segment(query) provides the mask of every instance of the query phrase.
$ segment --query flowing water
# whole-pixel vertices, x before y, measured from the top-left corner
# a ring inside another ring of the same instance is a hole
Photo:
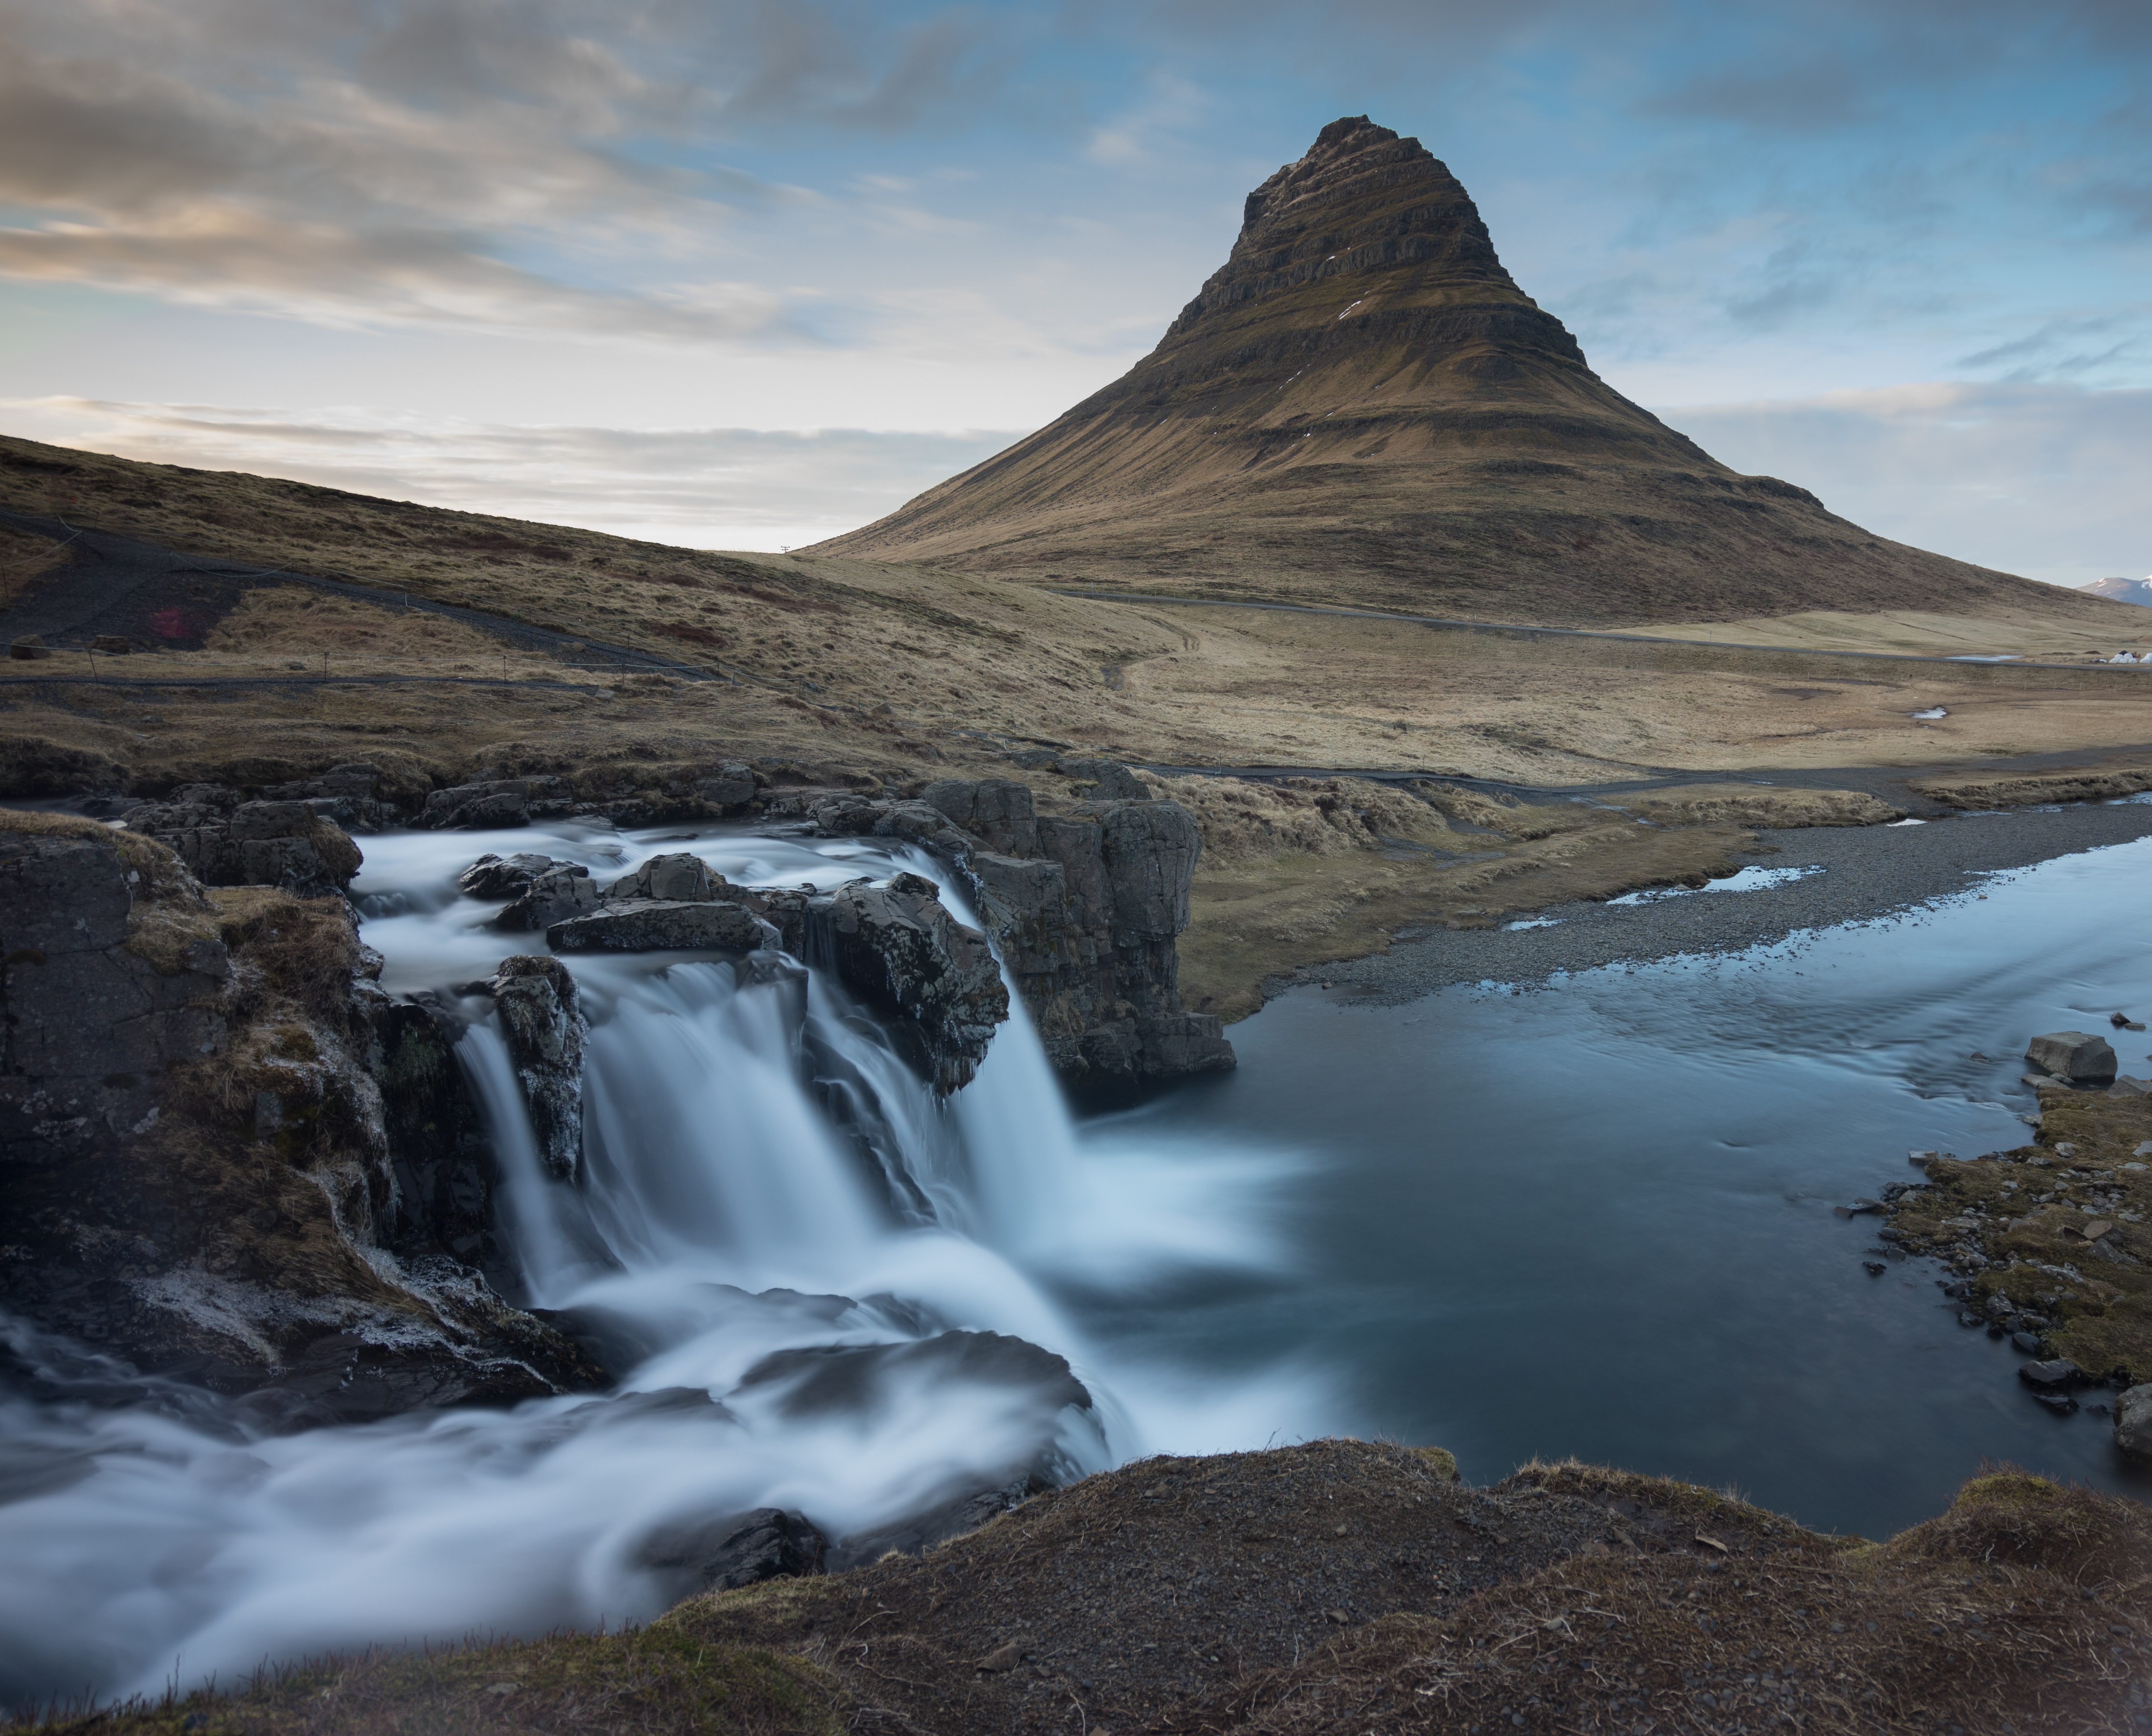
[[[18,1330],[14,1348],[79,1402],[0,1398],[0,1699],[234,1678],[264,1659],[353,1644],[642,1618],[676,1594],[652,1546],[697,1522],[765,1505],[802,1510],[832,1537],[865,1533],[1032,1470],[1064,1478],[1145,1453],[1217,1450],[1342,1431],[1447,1444],[1475,1480],[1563,1452],[1744,1489],[1809,1523],[1879,1533],[1931,1512],[1984,1456],[2131,1486],[2095,1419],[2055,1419],[2018,1393],[2004,1354],[1957,1326],[1917,1261],[1863,1272],[1872,1228],[1828,1206],[1901,1177],[1909,1147],[1982,1151],[2024,1138],[2014,1057],[2028,1032],[2099,1020],[2152,982],[2139,909],[2150,842],[1996,877],[1987,897],[1724,959],[1601,969],[1520,994],[1491,983],[1385,1008],[1300,991],[1233,1029],[1241,1069],[1077,1127],[1020,1013],[967,1089],[941,1104],[900,1063],[873,1023],[826,980],[752,984],[714,957],[575,958],[591,1030],[586,1063],[586,1177],[571,1188],[541,1173],[497,1034],[481,1019],[459,1051],[488,1115],[503,1174],[500,1216],[530,1306],[578,1310],[635,1362],[619,1392],[264,1439],[245,1434],[221,1404]],[[535,937],[500,937],[453,877],[480,850],[540,850],[613,875],[682,839],[536,831],[370,837],[358,895],[392,992],[466,982]],[[691,845],[736,883],[819,884],[931,865],[862,845],[725,835]]]

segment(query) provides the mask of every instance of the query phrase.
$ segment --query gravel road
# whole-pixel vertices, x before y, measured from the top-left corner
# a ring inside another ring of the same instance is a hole
[[[1631,905],[1581,902],[1550,907],[1520,920],[1551,921],[1552,926],[1516,931],[1440,931],[1398,941],[1384,954],[1271,978],[1264,985],[1267,995],[1313,980],[1330,982],[1359,998],[1397,1003],[1455,984],[1486,981],[1526,984],[1617,962],[1644,962],[1685,954],[1731,952],[1777,942],[1794,931],[1866,920],[1976,887],[1977,876],[2152,835],[2152,803],[2137,799],[1958,815],[1920,825],[1766,830],[1738,861],[1766,869],[1820,867],[1823,871],[1754,891],[1693,892]]]

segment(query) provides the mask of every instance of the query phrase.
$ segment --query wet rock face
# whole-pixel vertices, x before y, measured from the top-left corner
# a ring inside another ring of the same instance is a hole
[[[0,834],[0,1166],[48,1164],[137,1140],[156,1124],[161,1079],[170,1067],[222,1050],[229,1034],[218,999],[231,972],[227,952],[198,893],[177,900],[201,916],[198,931],[145,935],[134,909],[141,880],[113,844],[93,838]]]
[[[720,901],[698,901],[632,899],[553,923],[546,930],[548,944],[562,952],[718,949],[750,952],[777,942],[776,931],[744,905]]]
[[[193,876],[205,886],[273,886],[302,897],[343,894],[363,860],[359,847],[330,815],[334,800],[245,801],[228,807],[207,800],[147,805],[132,809],[125,817],[128,829],[155,837],[172,849]],[[179,794],[208,794],[198,786]]]
[[[1008,1008],[1007,989],[984,934],[958,923],[941,903],[933,882],[904,873],[884,886],[858,881],[804,906],[804,942],[810,962],[828,964],[870,1005],[886,1014],[901,1015],[889,1028],[906,1059],[941,1092],[953,1091],[970,1081]]]
[[[521,954],[502,961],[490,984],[510,1059],[523,1091],[541,1160],[556,1180],[572,1180],[580,1170],[582,1154],[582,1060],[587,1024],[580,1009],[573,977],[559,959]]]
[[[1072,1084],[1103,1088],[1232,1067],[1234,1056],[1216,1017],[1185,1012],[1178,995],[1176,938],[1188,923],[1190,889],[1202,844],[1197,821],[1178,804],[1153,799],[1128,769],[1113,762],[1047,759],[1042,761],[1095,789],[1120,787],[1117,772],[1140,799],[1085,802],[1070,815],[1038,815],[1029,787],[1014,780],[942,780],[927,785],[916,803],[891,803],[846,796],[819,804],[814,815],[825,832],[909,836],[964,875],[1058,1071]]]
[[[651,1540],[640,1553],[641,1563],[668,1580],[675,1600],[698,1593],[734,1590],[774,1578],[822,1573],[828,1546],[825,1537],[799,1513],[766,1507],[712,1520],[675,1527]]]
[[[490,1165],[453,1053],[461,1024],[444,1009],[393,1002],[374,982],[381,961],[357,942],[346,908],[260,889],[212,902],[165,847],[125,833],[0,833],[0,931],[6,1003],[0,1010],[0,1235],[6,1307],[32,1324],[134,1365],[233,1396],[259,1427],[278,1429],[361,1420],[428,1404],[507,1403],[597,1383],[602,1373],[566,1338],[503,1302],[469,1267],[485,1261]]]

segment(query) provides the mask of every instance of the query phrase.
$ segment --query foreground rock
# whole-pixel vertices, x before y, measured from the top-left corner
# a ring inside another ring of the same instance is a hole
[[[459,1084],[434,1011],[391,1003],[372,981],[381,963],[358,944],[342,900],[301,901],[271,886],[205,891],[171,850],[151,838],[74,820],[0,812],[0,957],[5,957],[5,1050],[0,1059],[0,1230],[7,1309],[27,1322],[119,1356],[143,1372],[170,1374],[245,1400],[257,1424],[280,1428],[373,1417],[423,1405],[509,1402],[597,1383],[601,1374],[570,1341],[502,1301],[463,1261],[485,1251],[465,1217],[432,1211],[460,1186],[482,1222],[485,1181],[453,1124]],[[392,1111],[370,1063],[396,1081],[398,1104]]]
[[[964,876],[1058,1074],[1073,1084],[1096,1088],[1231,1068],[1234,1058],[1216,1017],[1185,1012],[1179,997],[1176,939],[1189,923],[1189,893],[1202,841],[1195,818],[1176,803],[1148,799],[1078,803],[1070,814],[1040,815],[1029,786],[1009,779],[931,782],[912,802],[838,798],[817,805],[813,817],[825,833],[904,838],[932,851]]]

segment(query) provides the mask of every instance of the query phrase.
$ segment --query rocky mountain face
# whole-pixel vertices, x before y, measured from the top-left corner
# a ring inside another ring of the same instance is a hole
[[[2134,581],[2118,576],[2105,578],[2079,588],[2086,593],[2122,602],[2152,607],[2152,579]]]
[[[1014,447],[824,549],[837,553],[946,563],[1046,582],[1368,605],[1473,619],[1613,624],[1910,607],[1960,613],[1982,604],[2062,607],[2050,588],[1875,538],[1789,482],[1736,474],[1600,379],[1571,333],[1510,279],[1466,190],[1419,142],[1355,117],[1325,126],[1308,153],[1251,192],[1230,256],[1131,371]]]

